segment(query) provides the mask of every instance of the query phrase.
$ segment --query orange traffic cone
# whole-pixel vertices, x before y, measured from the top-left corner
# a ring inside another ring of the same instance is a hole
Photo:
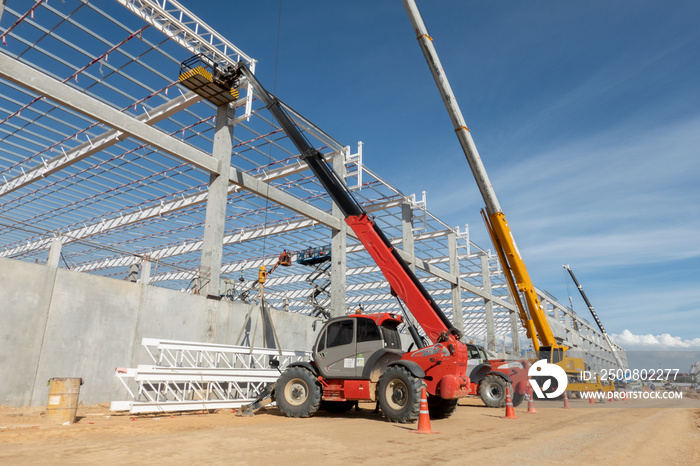
[[[538,414],[538,413],[535,408],[534,401],[534,397],[531,386],[530,388],[529,386],[526,392],[526,396],[528,401],[528,408],[527,413],[534,414]]]
[[[508,419],[518,419],[515,415],[512,400],[510,393],[510,391],[508,387],[506,387],[506,415],[501,418]]]
[[[432,431],[430,424],[429,410],[427,402],[427,393],[425,388],[423,388],[422,393],[420,407],[420,411],[419,415],[418,426],[416,430],[409,431],[413,433],[424,434],[431,434],[440,433],[437,431]]]
[[[614,402],[614,396],[615,392],[608,392],[608,393],[613,396],[610,396],[608,401],[610,402]]]
[[[564,403],[563,408],[567,409],[571,407],[570,406],[568,396],[566,391],[564,391]]]
[[[589,392],[589,404],[595,404],[594,398],[593,396],[593,392]]]

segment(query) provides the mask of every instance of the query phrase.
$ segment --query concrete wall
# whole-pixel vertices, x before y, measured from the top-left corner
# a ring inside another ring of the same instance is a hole
[[[81,389],[80,400],[88,405],[126,398],[126,393],[114,376],[114,368],[151,363],[140,342],[143,337],[229,344],[253,343],[257,347],[264,346],[260,309],[254,309],[246,330],[241,334],[246,315],[250,309],[248,304],[210,300],[195,295],[45,266],[0,258],[0,389],[0,405],[17,406],[41,406],[46,404],[48,393],[47,381],[53,377],[82,377],[85,382]],[[282,349],[309,350],[314,340],[312,325],[314,318],[272,310],[270,317],[276,329]],[[268,336],[267,341],[271,341],[270,327],[266,325]]]

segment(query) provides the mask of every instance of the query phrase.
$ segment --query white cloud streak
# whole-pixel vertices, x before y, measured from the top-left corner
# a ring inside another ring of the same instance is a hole
[[[685,339],[665,333],[659,335],[645,334],[635,334],[626,328],[621,334],[616,334],[610,335],[611,339],[617,344],[629,351],[642,350],[700,350],[700,338]]]

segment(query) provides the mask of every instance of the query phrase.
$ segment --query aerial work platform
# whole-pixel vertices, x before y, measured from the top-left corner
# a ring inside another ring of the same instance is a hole
[[[237,100],[239,95],[238,89],[231,87],[229,83],[222,82],[217,79],[218,73],[220,66],[214,63],[202,54],[198,54],[182,62],[180,68],[179,79],[179,83],[217,106],[224,105]]]
[[[324,246],[297,251],[297,257],[296,262],[302,265],[313,265],[325,262],[330,260],[331,254],[331,246],[329,245]]]

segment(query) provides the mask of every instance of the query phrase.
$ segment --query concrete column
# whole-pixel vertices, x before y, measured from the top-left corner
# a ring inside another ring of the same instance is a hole
[[[59,265],[61,255],[62,243],[61,239],[55,236],[52,240],[48,255],[48,257],[46,265],[53,267],[58,267]]]
[[[496,341],[494,320],[493,305],[492,301],[489,299],[484,299],[485,318],[487,335],[486,340],[486,348],[491,351],[496,351]],[[480,255],[481,262],[482,276],[482,281],[484,292],[491,296],[491,288],[489,259],[486,254]],[[517,333],[513,338],[517,340]]]
[[[578,334],[580,331],[580,329],[579,320],[576,314],[572,311],[571,318],[572,327],[573,331],[577,332]]]
[[[415,257],[415,251],[413,229],[413,207],[407,202],[402,204],[402,247],[403,251],[411,255],[411,257]],[[409,266],[414,273],[415,271],[415,263],[410,261]]]
[[[569,340],[570,342],[571,328],[570,321],[568,311],[564,310],[559,310],[555,303],[553,304],[552,309],[554,316],[554,321],[564,327],[564,339],[563,344],[568,345]],[[545,307],[545,312],[547,311]]]
[[[511,295],[510,287],[508,287],[509,302],[513,304],[515,310],[509,310],[509,316],[512,339],[513,347],[512,349],[515,356],[520,355],[520,345],[518,333],[520,326],[520,320],[518,314],[517,305],[515,299],[515,297]],[[506,273],[505,269],[503,273]],[[539,355],[535,355],[536,358]],[[534,351],[534,344],[533,349]]]
[[[413,257],[415,257],[414,237],[413,230],[413,207],[408,203],[402,203],[402,249]],[[408,318],[414,327],[420,328],[419,324],[410,312],[410,309],[406,308],[407,310]],[[412,261],[408,263],[410,269],[415,273],[415,263]]]
[[[455,278],[458,284],[451,284],[451,291],[453,315],[453,324],[460,332],[464,331],[462,311],[462,296],[461,289],[458,283],[460,274],[458,250],[457,245],[457,237],[455,233],[449,233],[447,237],[448,241],[448,251],[450,272]]]
[[[552,307],[554,319],[559,323],[561,318],[559,308],[555,305],[552,306]],[[548,308],[548,302],[544,296],[540,296],[543,311],[547,314]]]
[[[143,259],[140,271],[140,283],[146,285],[148,285],[150,281],[151,266],[151,262],[147,260]]]
[[[520,350],[519,333],[518,334],[520,322],[516,311],[509,310],[510,325],[511,329],[512,343],[512,350],[514,355],[517,356],[520,354],[521,348]]]
[[[574,320],[575,318],[572,312],[566,311],[564,313],[564,326],[567,331],[567,333],[573,331],[574,329]]]
[[[210,175],[201,260],[198,293],[205,296],[218,297],[221,266],[222,262],[223,240],[225,225],[228,185],[228,171],[231,159],[233,127],[228,124],[228,105],[218,106],[212,153],[212,157],[219,162],[219,166],[222,173]]]
[[[346,255],[347,225],[343,220],[340,230],[335,229],[331,229],[331,280],[330,293],[331,297],[330,304],[330,308],[331,317],[342,316],[346,314],[346,276],[347,264]],[[337,154],[333,159],[333,168],[343,181],[346,173],[345,162],[345,151]],[[344,220],[344,216],[337,206],[333,203],[332,212],[333,216]]]
[[[585,330],[584,335],[583,335],[586,352],[591,353],[592,349],[591,335],[591,331],[590,328],[586,327]]]

